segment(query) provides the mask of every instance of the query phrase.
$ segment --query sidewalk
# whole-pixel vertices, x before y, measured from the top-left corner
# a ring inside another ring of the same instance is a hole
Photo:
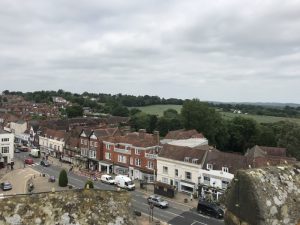
[[[198,199],[190,199],[190,195],[184,193],[178,192],[177,192],[174,197],[175,198],[170,198],[162,196],[165,199],[169,202],[175,202],[178,204],[180,204],[187,207],[191,209],[193,208],[197,208],[198,203]],[[145,188],[143,189],[140,188],[140,183],[138,180],[134,180],[135,184],[136,190],[141,192],[145,194],[147,196],[154,194],[154,186],[153,184],[149,184],[145,185]],[[186,199],[187,201],[184,200]]]

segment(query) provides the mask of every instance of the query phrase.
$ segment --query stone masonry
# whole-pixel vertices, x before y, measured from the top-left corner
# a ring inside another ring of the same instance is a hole
[[[89,190],[76,190],[48,193],[43,193],[28,195],[21,195],[9,197],[1,200],[0,209],[0,225],[8,224],[15,225],[19,224],[26,225],[86,225],[84,224],[93,225],[135,225],[130,208],[130,198],[128,193],[123,191],[104,191],[91,189]]]
[[[225,203],[227,208],[225,215],[225,225],[282,225],[286,224],[291,225],[300,225],[300,163],[293,165],[277,166],[258,169],[242,170],[237,172],[235,179],[232,181],[231,188],[227,191]]]

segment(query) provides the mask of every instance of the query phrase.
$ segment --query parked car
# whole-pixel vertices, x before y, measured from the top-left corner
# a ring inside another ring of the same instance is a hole
[[[115,184],[115,180],[109,175],[105,174],[103,175],[102,175],[100,179],[101,181],[101,182],[109,184]]]
[[[167,208],[169,204],[168,203],[168,202],[164,200],[159,196],[155,195],[152,195],[147,198],[148,204],[153,204],[153,205],[158,207],[161,208]]]
[[[17,147],[14,151],[14,153],[20,153],[21,152]]]
[[[55,182],[56,180],[54,176],[50,176],[48,180],[50,182]]]
[[[20,149],[20,151],[24,152],[28,152],[29,150],[29,148],[28,147],[22,146]]]
[[[202,200],[199,200],[197,208],[197,210],[200,214],[201,213],[220,219],[222,219],[224,217],[224,213],[223,209],[214,203],[210,203]]]
[[[1,188],[3,191],[7,191],[12,189],[12,186],[10,182],[6,181],[4,182],[3,182],[0,184]]]
[[[48,167],[50,166],[50,163],[48,161],[44,160],[43,159],[40,163],[41,166]]]
[[[24,161],[25,164],[29,164],[30,165],[34,163],[33,159],[31,158],[26,158]]]

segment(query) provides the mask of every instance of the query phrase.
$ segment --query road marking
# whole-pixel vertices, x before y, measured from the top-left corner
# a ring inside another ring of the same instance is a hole
[[[184,217],[178,214],[168,211],[165,210],[164,212],[172,214],[179,217],[184,218]]]
[[[195,220],[194,221],[191,225],[193,225],[197,223],[204,225],[208,225],[208,224]]]

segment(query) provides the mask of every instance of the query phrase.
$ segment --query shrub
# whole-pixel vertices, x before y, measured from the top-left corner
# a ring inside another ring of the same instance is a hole
[[[89,180],[87,180],[84,187],[86,190],[87,186],[88,185],[89,185],[89,189],[93,189],[94,187],[93,181]]]
[[[61,170],[59,177],[59,186],[62,187],[66,187],[68,184],[68,179],[66,170],[62,169],[64,170]]]

